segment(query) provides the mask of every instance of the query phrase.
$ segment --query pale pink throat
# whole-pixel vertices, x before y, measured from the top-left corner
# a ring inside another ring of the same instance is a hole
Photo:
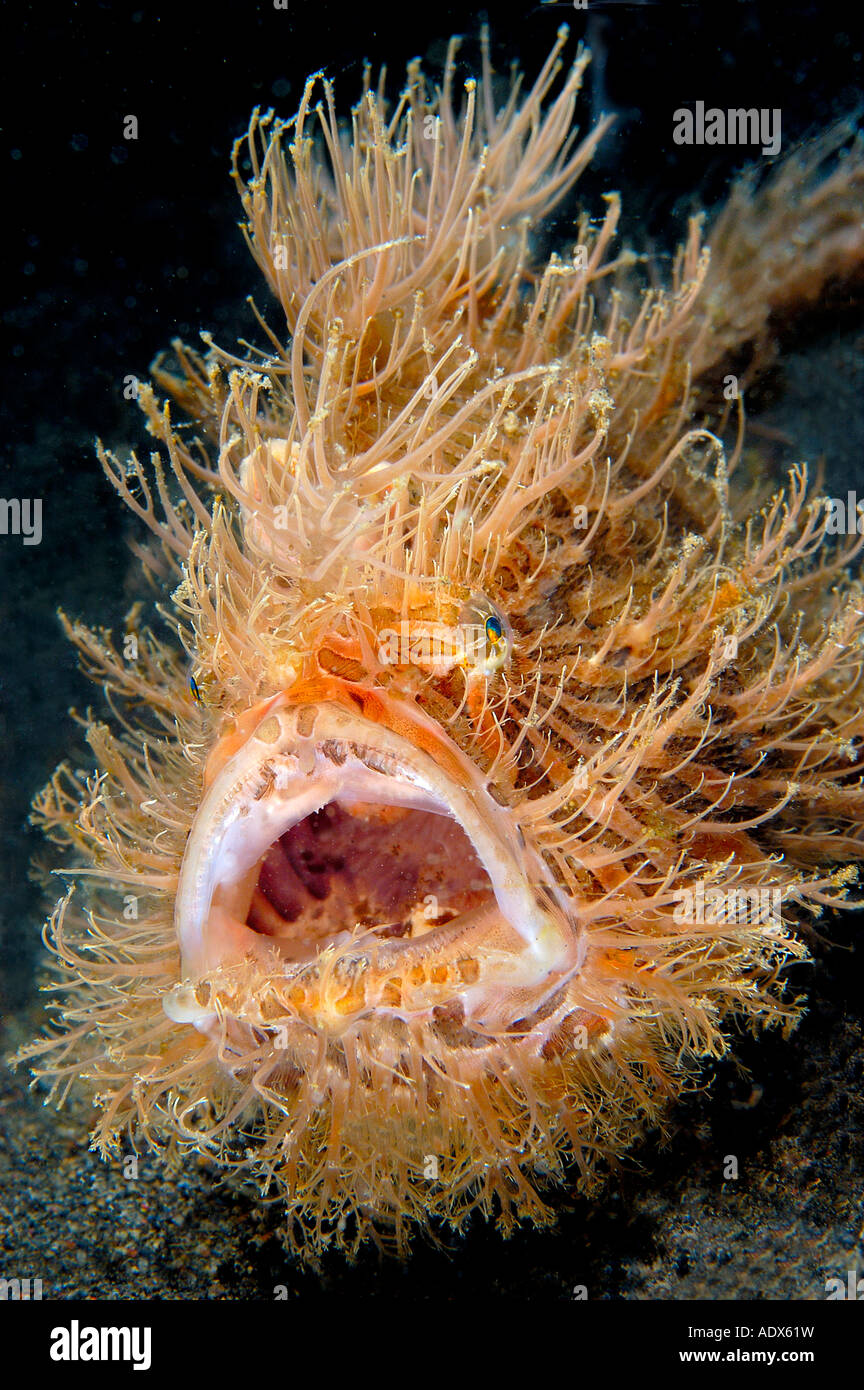
[[[335,702],[295,705],[271,701],[262,708],[262,717],[221,768],[204,794],[185,852],[174,914],[184,980],[191,983],[250,956],[290,976],[329,950],[374,952],[374,966],[383,971],[418,960],[448,959],[472,940],[484,947],[490,960],[490,978],[506,988],[530,989],[572,973],[579,956],[578,935],[564,903],[539,856],[524,848],[512,813],[493,800],[478,769],[448,740],[449,771],[409,738]],[[171,999],[165,1006],[171,1015],[205,1028],[213,1021],[210,1010]],[[414,1006],[434,1004],[419,993]],[[471,1008],[470,988],[462,1001]]]

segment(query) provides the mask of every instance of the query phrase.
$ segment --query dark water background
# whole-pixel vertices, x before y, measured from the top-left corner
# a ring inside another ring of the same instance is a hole
[[[359,92],[364,58],[387,64],[397,90],[407,60],[419,53],[434,72],[452,32],[476,36],[484,14],[471,5],[364,6],[320,0],[277,11],[270,5],[122,7],[91,2],[70,7],[17,6],[5,15],[2,146],[5,231],[0,496],[43,498],[43,538],[38,547],[0,536],[0,907],[3,1052],[33,1029],[34,977],[44,905],[27,872],[42,843],[27,826],[28,804],[75,737],[67,709],[99,704],[60,633],[55,608],[114,629],[136,597],[147,597],[125,545],[132,526],[93,457],[94,435],[117,448],[148,446],[134,406],[122,398],[124,376],[146,377],[149,362],[177,334],[193,342],[206,327],[225,345],[255,330],[244,296],[267,300],[236,226],[240,210],[228,178],[230,149],[255,105],[292,115],[306,74],[320,67],[334,79],[343,112]],[[589,1205],[563,1192],[556,1233],[523,1232],[508,1243],[479,1225],[446,1257],[421,1249],[405,1269],[366,1256],[354,1271],[334,1260],[321,1278],[287,1265],[273,1232],[279,1219],[220,1189],[195,1165],[170,1178],[151,1165],[133,1187],[88,1153],[81,1106],[59,1120],[3,1070],[0,1100],[0,1250],[26,1252],[32,1277],[49,1265],[52,1296],[270,1297],[277,1282],[296,1292],[472,1295],[497,1290],[560,1299],[579,1282],[596,1298],[823,1297],[825,1279],[862,1265],[862,951],[831,951],[796,979],[810,994],[810,1014],[792,1041],[742,1039],[736,1057],[716,1067],[712,1088],[681,1103],[671,1120],[669,1149],[651,1139],[602,1200]],[[498,69],[517,57],[529,78],[538,70],[562,21],[591,40],[598,58],[582,118],[601,106],[620,115],[598,165],[581,181],[578,199],[600,213],[605,189],[622,190],[624,237],[664,268],[691,211],[714,205],[744,156],[738,148],[673,146],[671,113],[681,105],[781,107],[784,148],[861,105],[864,22],[843,5],[707,2],[700,4],[593,3],[586,14],[567,5],[496,4],[489,14]],[[825,458],[829,491],[864,490],[864,309],[860,293],[839,291],[826,308],[789,327],[784,361],[750,402],[750,414],[794,437],[797,446],[766,455],[766,467]],[[552,217],[548,244],[572,237],[572,202]],[[846,947],[860,939],[861,919],[848,917],[828,929]],[[742,1165],[738,1183],[722,1183],[723,1155],[733,1153]],[[139,140],[122,139],[127,114],[138,117]],[[473,72],[477,46],[467,42],[464,76]]]

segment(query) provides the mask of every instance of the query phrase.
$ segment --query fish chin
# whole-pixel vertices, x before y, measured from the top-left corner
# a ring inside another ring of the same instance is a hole
[[[300,703],[288,691],[250,710],[215,756],[184,855],[175,907],[175,928],[182,959],[182,982],[163,1002],[167,1015],[214,1037],[225,1034],[225,1013],[259,1026],[296,1020],[297,1010],[319,1032],[336,1033],[370,1012],[415,1020],[456,1004],[466,1022],[479,1029],[499,1030],[543,1003],[580,965],[579,923],[539,856],[527,846],[512,811],[495,800],[478,768],[420,711],[380,692],[355,690]],[[218,999],[218,985],[252,962],[259,982],[254,990]],[[270,982],[267,998],[295,1001],[286,1016],[273,1007],[266,1019],[261,1013],[261,975]]]

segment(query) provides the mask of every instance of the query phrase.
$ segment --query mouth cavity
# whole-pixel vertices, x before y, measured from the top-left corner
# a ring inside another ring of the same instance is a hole
[[[413,941],[438,926],[495,900],[490,880],[464,831],[442,812],[414,809],[399,805],[350,801],[350,791],[307,816],[277,838],[251,871],[255,881],[244,925],[271,940],[287,961],[311,960],[324,946],[342,944],[354,936],[370,933],[382,939]]]
[[[510,983],[526,983],[561,966],[574,941],[550,903],[556,895],[544,866],[523,848],[511,812],[493,800],[478,769],[420,711],[400,712],[400,733],[335,702],[299,705],[270,701],[262,710],[262,718],[219,770],[204,795],[187,844],[176,901],[175,925],[187,981],[252,955],[289,972],[313,962],[327,948],[367,950],[373,940],[384,955],[421,953],[424,957],[474,930],[495,936],[496,954],[512,957],[505,973]],[[440,744],[447,757],[436,758],[424,745]]]

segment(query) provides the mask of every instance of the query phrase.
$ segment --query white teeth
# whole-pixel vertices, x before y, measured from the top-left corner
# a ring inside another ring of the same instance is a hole
[[[314,748],[308,743],[304,741],[300,745],[297,751],[297,756],[300,769],[304,775],[309,776],[314,772],[316,763],[315,752]]]
[[[200,1005],[197,999],[194,985],[185,982],[177,985],[163,997],[162,1003],[163,1011],[172,1021],[180,1023],[192,1023],[199,1027],[206,1028],[215,1020],[216,1014]]]
[[[389,729],[337,704],[323,703],[315,707],[270,706],[265,719],[219,773],[205,795],[194,822],[182,864],[175,910],[175,929],[181,949],[184,979],[193,981],[218,966],[262,949],[262,939],[244,923],[253,888],[254,868],[272,844],[294,825],[333,801],[373,803],[430,812],[452,818],[463,828],[486,872],[502,916],[526,945],[507,969],[536,978],[574,958],[574,938],[570,927],[542,905],[532,885],[545,883],[554,900],[558,895],[541,860],[521,847],[511,812],[496,803],[485,788],[478,769],[454,749],[465,773],[464,784],[442,769],[432,756]],[[189,1021],[201,1026],[186,995],[170,1004],[173,1009],[190,1011]]]

